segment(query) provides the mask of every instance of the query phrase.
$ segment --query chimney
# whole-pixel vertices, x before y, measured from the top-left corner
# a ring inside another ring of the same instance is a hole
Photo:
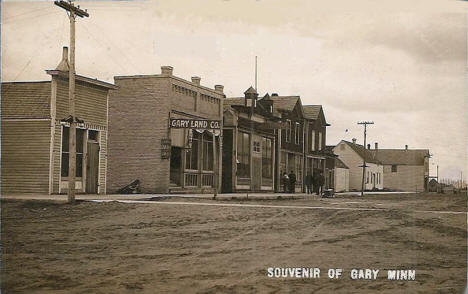
[[[193,83],[199,86],[200,84],[201,78],[196,76],[195,76],[191,78],[192,82]]]
[[[161,66],[161,74],[164,76],[172,76],[173,71],[173,67],[171,66]]]
[[[215,91],[216,91],[222,94],[225,92],[223,92],[224,86],[222,85],[215,85],[214,88],[215,86]]]
[[[278,96],[278,93],[272,93],[271,97],[272,96]]]
[[[405,150],[408,150],[408,145],[405,145]]]
[[[356,144],[357,139],[355,138],[352,139],[353,144]]]
[[[371,149],[371,144],[367,144],[367,149],[371,150],[369,149]]]
[[[375,150],[378,150],[378,142],[375,142]]]
[[[69,71],[68,54],[68,47],[64,46],[63,48],[62,59],[58,66],[57,66],[56,70],[63,71]]]

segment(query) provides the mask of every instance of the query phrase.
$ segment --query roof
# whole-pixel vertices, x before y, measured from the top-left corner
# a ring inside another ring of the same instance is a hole
[[[372,150],[378,160],[383,164],[388,165],[392,164],[401,165],[424,165],[425,161],[425,158],[429,156],[429,150],[425,149],[376,149]]]
[[[246,94],[258,94],[256,90],[251,86],[243,93]]]
[[[343,161],[338,158],[336,158],[335,161],[335,167],[338,168],[342,168],[349,169],[349,168]]]
[[[303,108],[304,116],[306,119],[317,120],[320,114],[320,110],[322,109],[322,106],[320,105],[304,105]]]
[[[344,140],[341,141],[345,143],[349,146],[362,158],[364,158],[366,162],[371,163],[381,164],[381,162],[375,158],[374,153],[370,150],[363,147],[365,146],[358,144],[354,143]]]
[[[245,105],[245,98],[241,97],[235,97],[233,98],[225,98],[224,101],[224,106],[240,105],[241,106]]]
[[[78,81],[89,83],[91,84],[109,89],[118,89],[118,86],[115,85],[111,83],[106,82],[96,79],[94,79],[87,77],[79,75],[75,75],[75,79]],[[69,79],[69,74],[67,70],[67,72],[58,70],[46,70],[47,74],[48,74],[52,76],[58,76],[62,78]]]
[[[2,100],[1,107],[1,113],[3,118],[46,118],[50,117],[50,107],[49,103],[51,96],[51,81],[41,81],[39,82],[2,82],[1,95]]]
[[[289,111],[293,111],[297,103],[300,98],[299,96],[270,96],[271,100],[273,100],[275,107],[279,109]]]

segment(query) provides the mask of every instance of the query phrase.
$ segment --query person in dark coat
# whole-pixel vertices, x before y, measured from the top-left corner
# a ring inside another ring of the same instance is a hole
[[[309,174],[311,173],[307,173],[306,177],[305,178],[306,192],[307,194],[311,194],[312,192],[312,187],[313,179],[311,175]]]
[[[289,175],[289,187],[290,193],[295,193],[295,186],[296,180],[296,176],[292,170],[291,171]]]
[[[318,170],[315,170],[313,177],[313,190],[316,195],[319,195],[319,178],[320,178]]]
[[[285,172],[283,172],[281,180],[282,182],[283,188],[283,192],[286,193],[288,192],[289,188],[289,177],[287,173]]]
[[[319,179],[319,183],[320,195],[324,194],[323,193],[323,187],[325,182],[325,178],[322,172],[320,172]]]

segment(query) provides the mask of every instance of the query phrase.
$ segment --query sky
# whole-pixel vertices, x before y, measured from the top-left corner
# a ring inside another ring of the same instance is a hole
[[[255,56],[258,56],[258,94],[300,95],[303,104],[322,104],[328,124],[327,145],[337,144],[341,139],[363,141],[363,128],[356,122],[372,120],[375,124],[368,127],[367,143],[378,143],[380,148],[430,149],[430,172],[434,177],[439,164],[439,177],[459,179],[461,171],[465,179],[467,174],[467,2],[446,0],[379,0],[335,1],[297,0],[246,0],[108,1],[76,1],[75,4],[87,9],[91,17],[76,20],[76,73],[111,82],[116,75],[159,74],[161,65],[174,66],[174,75],[189,80],[191,76],[200,76],[202,85],[213,88],[215,84],[223,84],[226,96],[240,96],[255,80]],[[2,81],[50,80],[45,69],[54,69],[61,59],[62,47],[69,45],[69,22],[65,11],[49,1],[29,1],[3,0],[1,13],[2,25],[1,39]]]

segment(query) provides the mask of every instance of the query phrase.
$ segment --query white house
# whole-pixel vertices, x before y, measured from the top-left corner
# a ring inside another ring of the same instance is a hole
[[[366,165],[364,183],[364,189],[367,190],[383,189],[384,173],[382,164],[375,156],[374,152],[358,144],[353,139],[353,142],[343,140],[333,148],[334,154],[338,155],[339,159],[349,168],[349,190],[361,190],[363,171],[363,161],[365,157]]]

